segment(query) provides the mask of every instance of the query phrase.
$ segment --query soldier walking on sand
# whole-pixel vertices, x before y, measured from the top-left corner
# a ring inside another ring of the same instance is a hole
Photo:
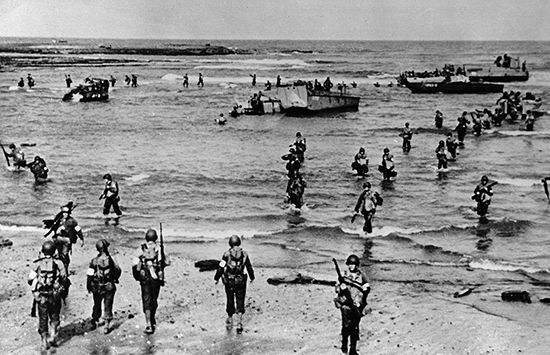
[[[240,247],[241,243],[241,239],[236,235],[232,235],[229,240],[230,249],[224,253],[221,260],[217,271],[214,278],[216,285],[221,277],[224,285],[227,299],[226,310],[228,316],[226,322],[228,329],[232,327],[233,321],[233,315],[236,314],[237,328],[237,333],[242,333],[243,329],[242,321],[242,317],[245,312],[245,301],[247,282],[247,273],[252,283],[255,278],[254,271],[247,253]]]
[[[35,261],[35,266],[31,271],[28,278],[29,285],[31,285],[34,298],[32,316],[38,307],[39,327],[38,331],[41,336],[42,342],[42,349],[47,350],[51,346],[57,346],[57,336],[58,328],[60,323],[61,297],[63,286],[67,278],[64,265],[61,261],[53,257],[55,250],[55,246],[52,241],[48,240],[42,244],[42,253],[44,256]]]
[[[342,327],[341,332],[342,338],[341,351],[348,354],[348,337],[349,339],[349,355],[358,355],[356,347],[359,339],[359,324],[362,317],[365,313],[364,311],[367,304],[367,297],[370,291],[370,286],[366,276],[359,268],[360,261],[358,257],[352,254],[347,259],[346,264],[348,268],[339,279],[336,288],[337,297],[334,300],[335,306],[341,310],[342,320]]]
[[[111,323],[113,316],[112,310],[115,292],[118,281],[121,274],[121,270],[118,264],[112,257],[109,252],[108,248],[110,244],[106,239],[100,239],[96,244],[98,255],[91,260],[87,274],[87,288],[88,292],[93,294],[93,298],[94,304],[92,312],[92,327],[97,329],[102,312],[102,302],[104,305],[104,319],[105,323],[104,334],[108,334],[112,330]]]
[[[164,266],[170,265],[170,262],[166,255],[163,255],[160,245],[156,242],[158,238],[157,233],[154,229],[148,229],[145,235],[146,243],[142,244],[133,260],[133,275],[136,280],[140,282],[143,310],[145,315],[146,325],[143,333],[150,334],[154,333],[156,326],[156,313],[158,306],[158,300],[160,289],[164,284]]]

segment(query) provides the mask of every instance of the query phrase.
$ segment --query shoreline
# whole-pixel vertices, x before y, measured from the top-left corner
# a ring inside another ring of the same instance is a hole
[[[202,248],[204,253],[216,258],[227,248],[227,240],[201,243],[191,247],[188,243],[168,243],[173,264],[167,270],[168,285],[162,289],[159,300],[158,332],[150,336],[143,335],[144,324],[138,283],[133,280],[130,267],[131,257],[141,240],[120,234],[111,238],[103,231],[88,233],[83,248],[75,244],[70,268],[72,285],[67,303],[62,311],[58,354],[110,353],[115,354],[148,353],[171,354],[229,353],[250,354],[339,354],[340,314],[332,303],[334,287],[314,284],[272,286],[265,281],[270,277],[300,273],[320,279],[334,280],[334,272],[327,267],[280,268],[275,265],[261,265],[261,255],[250,254],[258,276],[255,282],[248,285],[243,335],[225,329],[225,297],[222,284],[214,285],[212,272],[199,272],[189,254],[197,256],[192,248]],[[533,354],[542,353],[550,346],[550,317],[544,317],[550,309],[533,297],[533,304],[501,302],[499,293],[507,288],[535,290],[532,295],[550,294],[550,284],[536,286],[524,276],[517,274],[453,268],[434,268],[421,265],[374,264],[361,267],[367,272],[373,288],[368,300],[371,311],[361,322],[360,353],[392,354],[397,353],[425,354],[488,353],[504,354],[521,353]],[[32,297],[26,279],[31,263],[40,247],[41,237],[35,233],[9,233],[14,246],[2,248],[4,274],[0,296],[2,307],[0,326],[5,330],[0,347],[10,354],[26,354],[38,352],[40,344],[37,328],[37,319],[29,316]],[[111,248],[123,271],[114,302],[115,330],[104,336],[101,329],[90,331],[89,322],[93,301],[84,288],[88,262],[95,254],[95,241],[104,235],[112,241]],[[461,298],[453,298],[452,294],[457,291],[457,284],[476,287],[471,295]],[[250,241],[243,242],[245,250],[253,249]]]

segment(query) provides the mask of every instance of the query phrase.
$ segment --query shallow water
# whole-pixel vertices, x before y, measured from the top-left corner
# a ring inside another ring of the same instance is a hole
[[[168,241],[202,238],[222,239],[234,233],[249,236],[260,254],[259,264],[295,266],[328,264],[331,256],[343,257],[353,251],[371,262],[427,263],[437,266],[462,265],[491,270],[549,271],[548,233],[550,208],[539,179],[548,175],[550,130],[547,114],[536,121],[534,132],[525,132],[521,126],[504,124],[478,138],[468,134],[465,147],[444,176],[438,176],[434,149],[462,111],[493,107],[499,95],[412,95],[407,89],[385,86],[402,70],[439,68],[445,63],[490,63],[495,55],[509,54],[527,60],[532,78],[526,83],[506,84],[505,90],[531,91],[548,103],[550,87],[550,42],[329,42],[245,41],[220,43],[232,47],[256,49],[255,54],[205,57],[136,57],[141,64],[102,67],[26,68],[7,67],[0,74],[1,142],[36,143],[35,147],[24,148],[28,158],[38,154],[48,162],[52,182],[36,187],[29,172],[1,171],[0,232],[39,231],[42,219],[52,217],[69,198],[80,204],[74,214],[85,230],[110,231],[126,238],[162,221]],[[328,113],[317,117],[247,116],[231,119],[223,128],[213,123],[220,112],[228,112],[235,101],[244,102],[262,86],[250,87],[251,73],[257,73],[259,85],[281,74],[283,81],[332,77],[332,81],[357,82],[361,100],[358,112]],[[364,180],[358,180],[349,168],[358,147],[364,146],[370,159],[370,180],[385,200],[375,217],[373,234],[366,241],[360,221],[350,224],[351,212]],[[285,165],[281,158],[298,130],[308,138],[304,172],[308,185],[304,198],[306,206],[299,217],[291,216],[282,202],[286,185]],[[87,76],[115,76],[119,79],[107,103],[62,102],[65,73],[70,73],[75,83]],[[101,210],[102,175],[109,171],[119,183],[124,216],[115,232],[104,228]],[[489,210],[489,224],[479,225],[470,196],[482,173],[499,182]],[[384,147],[389,147],[396,158],[397,181],[383,185],[377,168]],[[410,154],[402,154],[398,133],[406,120],[417,130]],[[31,72],[38,86],[32,90],[16,90],[17,79]],[[436,108],[447,115],[441,132],[432,127]],[[123,75],[137,73],[140,86],[134,89],[123,85]],[[183,89],[179,77],[187,72],[190,76],[190,89]],[[195,85],[198,72],[204,73],[206,86],[200,90]],[[100,40],[77,40],[81,45],[95,45]]]

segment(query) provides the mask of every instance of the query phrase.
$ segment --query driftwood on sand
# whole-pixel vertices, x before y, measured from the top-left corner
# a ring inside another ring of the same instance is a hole
[[[267,278],[267,282],[272,285],[287,284],[316,284],[333,286],[336,285],[336,281],[333,281],[316,279],[312,277],[300,274],[301,273],[292,274],[287,276],[275,277]]]

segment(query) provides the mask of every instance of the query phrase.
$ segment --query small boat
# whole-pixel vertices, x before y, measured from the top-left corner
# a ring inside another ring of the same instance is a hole
[[[336,110],[342,111],[347,110],[354,111],[358,110],[360,97],[347,95],[347,87],[341,87],[341,90],[334,91],[326,90],[314,90],[307,87],[304,81],[299,81],[293,84],[276,87],[274,97],[280,100],[282,108],[287,115],[306,115],[318,113],[323,111]]]
[[[522,65],[519,58],[511,58],[508,67],[494,65],[492,66],[486,66],[464,65],[464,70],[471,82],[503,82],[526,81],[529,79],[529,71],[527,70],[525,62]]]
[[[109,81],[105,79],[92,78],[88,78],[85,80],[85,84],[81,84],[76,87],[64,95],[63,101],[71,101],[76,93],[77,94],[81,95],[80,102],[103,101],[107,101],[109,98],[108,92],[109,90]]]
[[[401,83],[404,85],[414,93],[439,93],[462,94],[474,94],[499,93],[503,91],[504,85],[500,84],[477,82],[470,82],[467,77],[457,78],[457,75],[449,78],[442,78],[438,81],[419,81],[411,82],[405,77],[401,77]]]

